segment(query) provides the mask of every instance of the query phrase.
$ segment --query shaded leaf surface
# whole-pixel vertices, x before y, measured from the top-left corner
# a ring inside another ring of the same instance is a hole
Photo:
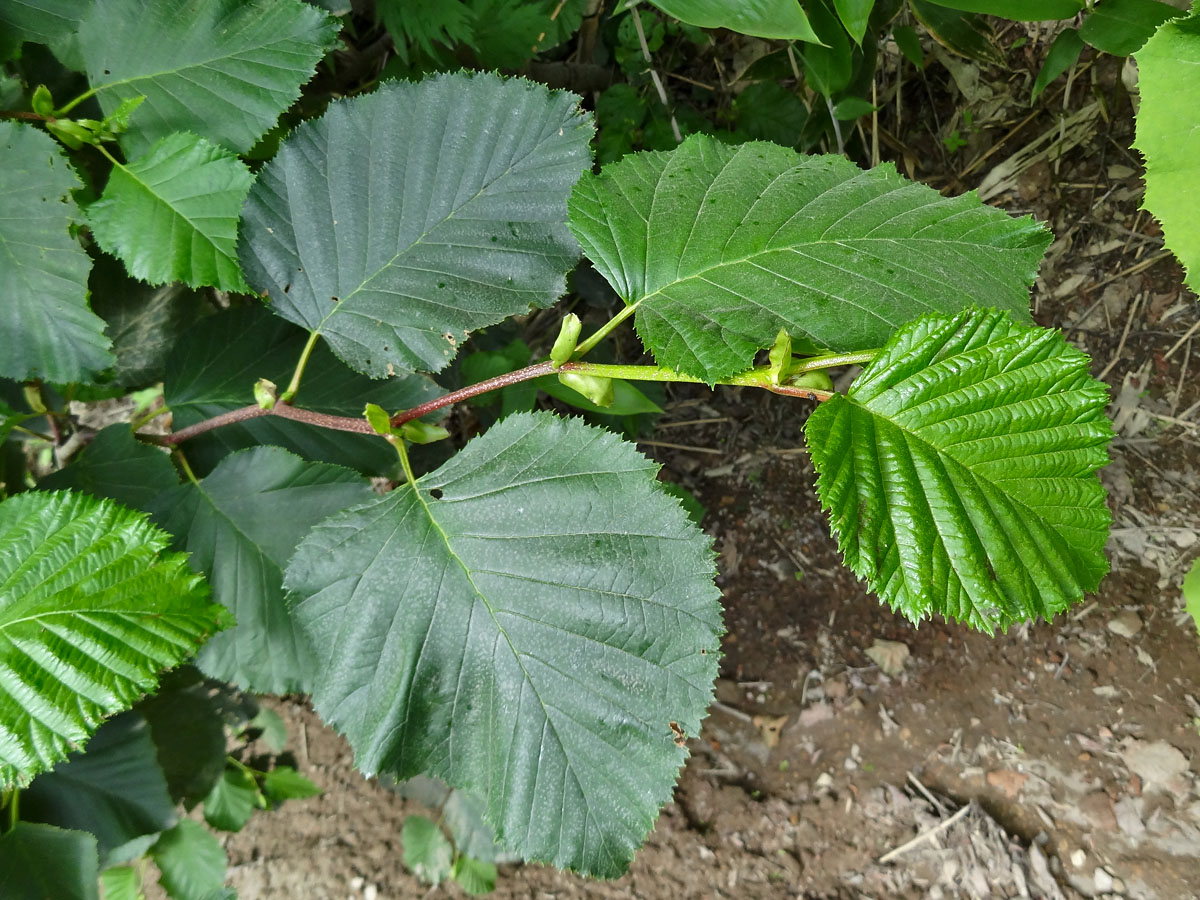
[[[1028,217],[1017,220],[969,195],[947,199],[926,186],[904,180],[889,164],[866,172],[836,156],[805,157],[775,145],[754,143],[731,147],[697,134],[671,152],[638,154],[581,179],[570,200],[571,226],[589,258],[628,304],[637,304],[637,332],[659,363],[712,382],[749,368],[757,350],[770,347],[780,328],[838,351],[880,347],[899,325],[929,311],[953,313],[973,303],[1001,308],[1028,320],[1028,290],[1051,235]]]
[[[160,871],[160,885],[173,900],[204,900],[224,887],[228,857],[216,837],[197,822],[185,818],[173,828],[162,835],[151,850],[151,856]]]
[[[255,306],[226,311],[203,321],[180,339],[168,360],[163,397],[172,410],[175,430],[254,402],[253,383],[264,377],[281,386],[286,385],[305,344],[305,332]],[[215,430],[188,442],[188,460],[198,473],[207,472],[232,451],[267,444],[282,446],[311,460],[327,462],[374,474],[387,474],[397,466],[396,453],[381,437],[337,432],[275,417],[262,417]],[[309,359],[297,405],[331,415],[360,416],[366,402],[373,402],[392,412],[410,408],[444,393],[429,377],[414,375],[400,375],[377,381],[352,371],[319,343]]]
[[[38,487],[44,490],[73,490],[111,499],[129,507],[145,510],[156,496],[178,484],[178,477],[168,455],[162,450],[137,440],[126,423],[115,423],[98,432],[92,441],[68,466],[41,479]]]
[[[952,318],[926,317],[903,328],[843,395],[822,403],[807,421],[806,438],[818,473],[817,490],[847,565],[893,608],[915,621],[937,613],[989,632],[1038,615],[1048,619],[1095,588],[1108,567],[1103,554],[1110,518],[1096,470],[1106,464],[1111,427],[1104,413],[1108,390],[1088,374],[1088,358],[1052,331],[1018,325],[999,312],[967,311]]]
[[[98,900],[98,860],[95,837],[85,832],[64,830],[50,825],[19,822],[0,838],[0,896],[18,898],[52,898],[56,900]]]
[[[113,112],[123,100],[141,95],[146,97],[120,141],[129,153],[144,153],[153,143],[176,132],[193,132],[236,152],[245,153],[299,95],[300,87],[311,78],[318,61],[333,44],[340,26],[312,5],[296,0],[96,0],[78,35],[88,76],[105,114]]]
[[[207,575],[215,599],[233,612],[237,625],[210,639],[197,656],[197,666],[209,676],[261,693],[308,692],[312,673],[312,656],[302,636],[297,633],[284,603],[281,574],[298,543],[314,525],[341,509],[370,500],[374,495],[365,480],[350,469],[307,462],[277,447],[259,447],[232,454],[198,484],[186,483],[163,494],[150,506],[158,522],[175,537],[175,547],[188,551],[191,566]]]
[[[523,856],[597,875],[613,876],[623,871],[668,796],[686,751],[674,742],[671,724],[695,735],[711,697],[722,627],[709,541],[653,479],[656,466],[609,432],[547,414],[513,414],[473,442],[440,469],[376,502],[336,515],[315,528],[298,549],[285,575],[295,617],[319,655],[313,703],[325,720],[347,735],[363,772],[387,771],[403,779],[426,771],[478,796],[500,841]]]
[[[103,855],[137,837],[169,829],[177,818],[145,719],[137,712],[128,712],[106,722],[88,742],[84,752],[76,752],[49,772],[38,776],[21,795],[21,814],[24,819],[92,833],[97,838],[99,852]]]
[[[225,610],[210,603],[204,581],[190,572],[182,554],[164,554],[168,537],[141,516],[107,501],[76,494],[23,493],[0,503],[0,786],[21,783],[65,758],[71,745],[84,742],[104,716],[126,708],[157,683],[158,672],[179,662],[226,622]]]
[[[43,132],[22,124],[0,120],[0,298],[0,335],[0,375],[19,380],[38,377],[58,384],[87,380],[112,362],[102,320],[87,308],[87,283],[91,260],[68,230],[81,219],[70,192],[82,186],[56,141]]]
[[[1132,54],[1141,48],[1161,24],[1180,14],[1180,10],[1158,0],[1105,0],[1095,6],[1080,25],[1079,32],[1083,40],[1097,49],[1120,56]],[[1180,98],[1186,95],[1179,93]]]
[[[192,665],[184,665],[164,676],[157,692],[143,699],[136,708],[149,722],[159,764],[165,775],[170,796],[190,808],[202,799],[222,775],[225,764],[225,733],[222,715],[209,685]]]
[[[154,285],[180,280],[192,287],[210,285],[226,291],[243,292],[247,290],[236,259],[237,228],[241,209],[253,179],[249,169],[234,154],[196,135],[178,133],[161,139],[146,154],[114,167],[101,199],[87,208],[87,217],[97,242],[106,251],[123,260],[133,276]]]
[[[578,258],[577,246],[565,227],[565,203],[573,184],[590,162],[591,127],[575,96],[518,79],[504,80],[489,74],[437,75],[418,84],[392,83],[367,96],[333,104],[321,119],[303,124],[285,141],[277,157],[262,170],[245,207],[240,256],[249,284],[268,295],[273,312],[325,337],[336,354],[353,368],[377,378],[400,371],[438,371],[448,363],[469,331],[554,302],[565,291],[565,275]]]
[[[816,41],[817,37],[797,0],[743,0],[737,3],[729,3],[722,0],[652,0],[653,4],[671,16],[691,25],[707,28],[723,28],[758,37]]]

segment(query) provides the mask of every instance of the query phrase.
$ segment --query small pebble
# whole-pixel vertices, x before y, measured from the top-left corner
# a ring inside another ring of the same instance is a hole
[[[1075,868],[1081,868],[1086,860],[1086,854],[1084,850],[1080,849],[1075,849],[1070,856],[1070,861]]]
[[[1137,613],[1130,611],[1123,611],[1107,623],[1108,630],[1117,635],[1126,638],[1131,638],[1143,629],[1143,624]]]
[[[1105,869],[1097,867],[1094,871],[1093,876],[1093,881],[1096,892],[1105,893],[1112,891],[1114,884],[1113,876]]]

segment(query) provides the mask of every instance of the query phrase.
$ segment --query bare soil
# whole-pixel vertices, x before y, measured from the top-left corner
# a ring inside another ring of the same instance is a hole
[[[680,389],[643,447],[707,505],[706,525],[720,554],[728,633],[717,703],[692,749],[675,795],[627,876],[611,882],[592,881],[538,866],[503,866],[495,896],[518,898],[1037,898],[1121,897],[1172,900],[1200,897],[1200,647],[1179,595],[1180,576],[1200,549],[1200,510],[1192,339],[1199,312],[1152,219],[1138,210],[1141,190],[1123,61],[1086,59],[1071,95],[1058,86],[1031,118],[1022,72],[971,74],[931,63],[924,88],[903,86],[907,121],[940,111],[938,129],[965,128],[960,109],[975,109],[966,147],[950,155],[935,130],[901,144],[899,123],[879,117],[883,157],[951,192],[982,186],[989,201],[1048,222],[1057,236],[1035,291],[1036,316],[1093,354],[1094,372],[1112,386],[1118,435],[1105,477],[1114,516],[1113,570],[1094,599],[1053,623],[1022,626],[994,639],[942,621],[915,626],[880,606],[841,565],[812,489],[813,469],[801,446],[804,405],[747,391]],[[233,883],[242,898],[405,898],[462,893],[455,885],[429,890],[404,869],[399,838],[402,818],[420,808],[355,772],[349,749],[299,700],[280,701],[303,772],[327,792],[252,822],[227,840]],[[1028,62],[1034,72],[1053,35],[1034,34]],[[1030,145],[1048,148],[1031,160],[1016,153]],[[899,102],[881,90],[881,107]]]

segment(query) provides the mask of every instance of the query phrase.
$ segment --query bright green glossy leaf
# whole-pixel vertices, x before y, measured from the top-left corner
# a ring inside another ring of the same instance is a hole
[[[688,24],[705,28],[723,28],[758,37],[813,41],[819,40],[812,28],[804,11],[796,0],[740,0],[736,4],[721,0],[651,0],[652,4],[675,18]]]
[[[831,97],[847,86],[853,73],[853,59],[850,42],[844,29],[834,13],[824,0],[812,0],[808,11],[814,28],[821,40],[821,44],[812,43],[800,49],[805,79],[809,86],[824,97]]]
[[[194,652],[207,636],[227,624],[227,614],[208,600],[207,586],[188,570],[184,556],[164,553],[168,538],[142,516],[110,502],[70,493],[24,493],[0,504],[0,786],[21,783],[65,758],[72,745],[82,743],[106,715],[125,709],[157,683],[158,673]]]
[[[116,423],[105,428],[96,434],[91,443],[65,468],[40,480],[39,488],[43,490],[74,490],[100,497],[105,497],[135,509],[145,509],[156,496],[178,484],[179,479],[167,453],[134,438],[127,423]]]
[[[860,44],[868,26],[871,12],[874,5],[874,0],[833,0],[833,5],[844,27],[854,41]]]
[[[0,120],[0,298],[0,335],[0,376],[21,380],[37,377],[56,383],[84,382],[112,363],[102,320],[88,309],[87,282],[91,261],[69,230],[82,219],[72,197],[72,191],[82,186],[56,142],[45,133],[26,125]]]
[[[401,834],[404,863],[422,883],[438,885],[452,876],[453,848],[438,825],[425,816],[410,816],[405,819]]]
[[[253,813],[258,796],[257,783],[251,775],[239,768],[228,766],[204,800],[204,817],[207,824],[216,829],[232,832],[239,832]]]
[[[1190,16],[1164,25],[1137,54],[1141,103],[1137,118],[1135,146],[1146,159],[1146,188],[1144,206],[1162,223],[1165,242],[1184,266],[1187,285],[1200,294],[1200,219],[1197,215],[1197,186],[1200,182],[1200,114],[1194,101],[1200,94],[1200,11]]]
[[[262,787],[264,793],[271,802],[279,804],[289,799],[301,799],[320,795],[322,791],[317,785],[297,772],[294,768],[287,766],[277,766],[265,774]]]
[[[461,856],[455,861],[452,876],[468,895],[484,895],[494,890],[497,874],[495,863],[473,859],[467,856]]]
[[[135,867],[130,865],[122,865],[109,868],[100,873],[100,878],[103,900],[143,900],[140,875]]]
[[[38,776],[20,796],[20,810],[24,819],[92,833],[97,839],[101,856],[136,838],[171,828],[178,819],[164,776],[156,761],[156,753],[145,718],[135,712],[128,712],[106,722],[87,743],[84,752],[75,752],[51,771]]]
[[[327,519],[302,542],[285,574],[294,616],[319,655],[312,698],[323,719],[348,736],[359,768],[368,774],[385,771],[403,779],[426,771],[478,796],[501,843],[526,857],[595,875],[614,876],[624,870],[667,798],[685,754],[671,726],[694,736],[711,697],[721,623],[709,541],[653,479],[657,467],[612,433],[545,413],[510,415],[439,469],[379,500]]]
[[[1106,447],[1113,433],[1104,412],[1108,389],[1088,375],[1088,358],[1052,331],[1016,324],[1004,313],[971,310],[950,318],[931,315],[902,328],[845,394],[822,403],[807,421],[806,437],[818,475],[817,490],[847,565],[893,608],[915,621],[937,613],[989,632],[1038,616],[1048,619],[1095,588],[1108,567],[1103,554],[1110,518],[1096,470],[1108,462]]]
[[[238,625],[210,639],[197,657],[197,666],[209,676],[261,693],[306,692],[312,677],[312,656],[302,636],[298,634],[285,607],[282,580],[283,570],[300,540],[314,525],[345,507],[366,502],[374,496],[366,480],[350,469],[305,461],[278,447],[258,447],[229,455],[199,484],[185,483],[159,496],[150,507],[158,522],[175,537],[175,547],[188,552],[191,566],[207,575],[215,599],[232,611]]]
[[[888,163],[868,172],[836,156],[806,157],[770,144],[727,145],[697,134],[669,153],[638,154],[581,179],[570,202],[571,227],[593,262],[627,304],[637,304],[637,331],[659,363],[712,382],[750,368],[757,350],[770,347],[780,329],[837,350],[865,349],[881,345],[898,326],[927,311],[954,312],[974,303],[1001,307],[1027,320],[1028,290],[1051,235],[1028,217],[1019,220],[980,203],[973,195],[951,198],[900,177]]]
[[[101,199],[87,208],[87,218],[97,241],[104,250],[122,259],[133,276],[154,285],[180,280],[193,288],[208,285],[235,292],[248,291],[235,258],[239,214],[253,179],[248,167],[229,151],[193,134],[173,134],[156,143],[148,152],[124,165],[115,165]]]
[[[1185,610],[1191,617],[1198,631],[1200,631],[1200,558],[1192,564],[1182,583],[1182,593],[1185,604]]]
[[[1119,56],[1130,55],[1141,48],[1161,24],[1181,14],[1181,10],[1158,0],[1100,0],[1095,7],[1084,19],[1079,28],[1080,35],[1085,42],[1099,50]]]
[[[1017,21],[1039,21],[1072,18],[1084,8],[1084,0],[928,0],[937,5],[961,11],[984,14]]]
[[[78,32],[88,76],[105,113],[113,112],[124,99],[144,94],[146,98],[120,143],[131,154],[145,153],[155,142],[175,132],[192,132],[237,152],[247,152],[299,95],[300,87],[311,78],[317,63],[334,44],[340,25],[315,7],[298,0],[97,0]]]
[[[1073,66],[1077,61],[1085,45],[1077,29],[1067,28],[1056,37],[1037,75],[1032,89],[1031,102],[1035,102],[1042,92],[1057,78]]]
[[[95,837],[85,832],[65,830],[49,825],[18,822],[15,827],[0,837],[0,897],[43,900],[98,900],[98,860]]]
[[[221,891],[224,885],[227,865],[227,856],[214,835],[198,823],[189,819],[184,819],[170,831],[164,832],[151,850],[151,856],[161,872],[159,884],[173,900],[206,900],[211,894]]]
[[[322,119],[301,125],[282,145],[279,155],[262,170],[246,204],[240,257],[250,285],[267,295],[273,312],[322,335],[351,367],[377,378],[400,371],[438,371],[450,361],[469,331],[554,302],[565,291],[565,276],[579,253],[565,226],[565,202],[575,181],[590,162],[591,125],[573,95],[521,80],[463,73],[437,76],[419,83],[392,83],[367,96],[331,105]]]
[[[164,383],[164,399],[172,412],[175,431],[213,416],[254,403],[253,386],[260,377],[286,386],[305,345],[306,333],[257,306],[230,310],[207,318],[181,337],[168,359]],[[188,459],[196,473],[206,473],[232,451],[268,443],[284,447],[308,459],[341,465],[372,474],[387,474],[397,466],[396,453],[382,438],[332,431],[268,415],[221,428],[188,441]],[[305,408],[332,415],[359,416],[368,400],[392,411],[407,409],[445,393],[426,376],[401,375],[376,381],[351,370],[320,343],[310,357],[297,403]]]

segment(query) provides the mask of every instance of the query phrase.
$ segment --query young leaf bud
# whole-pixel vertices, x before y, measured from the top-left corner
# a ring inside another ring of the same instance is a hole
[[[614,400],[614,394],[612,379],[576,372],[564,372],[559,374],[559,380],[565,385],[576,391],[598,406],[605,407],[611,406]]]
[[[560,331],[550,352],[550,359],[552,367],[556,369],[569,360],[575,350],[582,325],[581,321],[575,313],[569,313],[564,318],[561,325]]]

